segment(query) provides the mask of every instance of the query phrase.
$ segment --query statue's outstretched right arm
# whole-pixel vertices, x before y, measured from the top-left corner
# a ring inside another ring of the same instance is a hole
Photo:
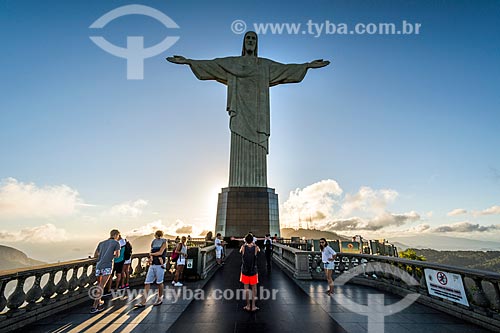
[[[221,67],[219,63],[220,59],[206,60],[198,60],[188,59],[182,56],[175,55],[172,57],[166,57],[167,61],[177,64],[188,64],[195,75],[198,79],[203,80],[215,80],[223,84],[227,84],[227,73],[225,69]]]

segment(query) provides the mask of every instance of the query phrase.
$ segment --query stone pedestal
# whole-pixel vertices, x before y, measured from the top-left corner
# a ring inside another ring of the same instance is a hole
[[[245,236],[251,230],[256,237],[264,237],[268,232],[272,236],[276,234],[280,235],[278,201],[278,197],[274,189],[263,187],[228,187],[222,189],[222,193],[219,193],[217,211],[215,233],[219,232],[226,237],[240,237]]]

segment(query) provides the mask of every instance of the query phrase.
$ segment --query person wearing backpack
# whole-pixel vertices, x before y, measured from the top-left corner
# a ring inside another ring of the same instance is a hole
[[[246,302],[246,306],[242,309],[253,312],[260,309],[255,305],[257,293],[258,276],[257,267],[257,255],[260,251],[259,247],[253,242],[254,236],[248,233],[245,238],[246,243],[240,247],[240,251],[242,258],[241,272],[240,276],[240,280],[244,285],[245,294]],[[249,285],[251,285],[252,289],[250,294]],[[249,303],[251,298],[251,304]]]
[[[124,259],[124,263],[122,273],[122,284],[120,288],[122,289],[129,288],[130,271],[131,261],[131,257],[133,249],[131,243],[126,239],[125,238],[126,244],[125,242]]]

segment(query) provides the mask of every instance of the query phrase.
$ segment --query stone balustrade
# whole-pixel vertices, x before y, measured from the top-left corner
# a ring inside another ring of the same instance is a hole
[[[369,286],[392,293],[404,296],[410,293],[418,293],[420,296],[417,301],[431,307],[495,331],[500,331],[500,274],[493,272],[467,269],[421,261],[408,260],[396,257],[389,257],[374,255],[338,253],[335,263],[334,279],[351,268],[368,263],[379,264],[388,264],[377,272],[357,275],[349,282]],[[273,250],[273,260],[286,272],[294,278],[307,280],[314,279],[325,279],[320,251],[304,251],[281,244],[275,242]],[[442,298],[430,295],[427,289],[426,277],[424,273],[425,268],[457,274],[461,276],[469,303],[468,307]],[[413,285],[408,285],[395,274],[397,269],[405,271],[417,282]]]
[[[44,265],[22,269],[4,271],[0,272],[0,332],[17,329],[59,312],[64,311],[83,302],[88,302],[90,307],[89,288],[96,284],[95,270],[96,258],[91,258]],[[205,278],[215,266],[215,245],[189,249],[198,253],[197,264],[196,268],[200,278]],[[132,254],[130,283],[131,287],[143,285],[148,267],[149,253]],[[170,260],[171,252],[167,252],[167,269],[165,275],[165,280],[171,280],[175,274],[175,263]]]
[[[88,289],[96,283],[95,270],[95,258],[84,259],[14,270],[4,271],[0,274],[0,331],[18,328],[74,306],[89,300]],[[147,270],[146,265],[148,254],[133,254],[131,266],[133,272],[130,278],[130,286],[142,284]]]

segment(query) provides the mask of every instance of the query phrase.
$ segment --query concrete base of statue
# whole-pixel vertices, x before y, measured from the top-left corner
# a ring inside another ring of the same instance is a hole
[[[244,237],[250,230],[257,238],[264,237],[268,232],[272,236],[276,234],[280,235],[279,219],[278,196],[273,188],[261,187],[228,187],[222,189],[218,196],[218,201],[215,233],[220,233],[225,237]]]

